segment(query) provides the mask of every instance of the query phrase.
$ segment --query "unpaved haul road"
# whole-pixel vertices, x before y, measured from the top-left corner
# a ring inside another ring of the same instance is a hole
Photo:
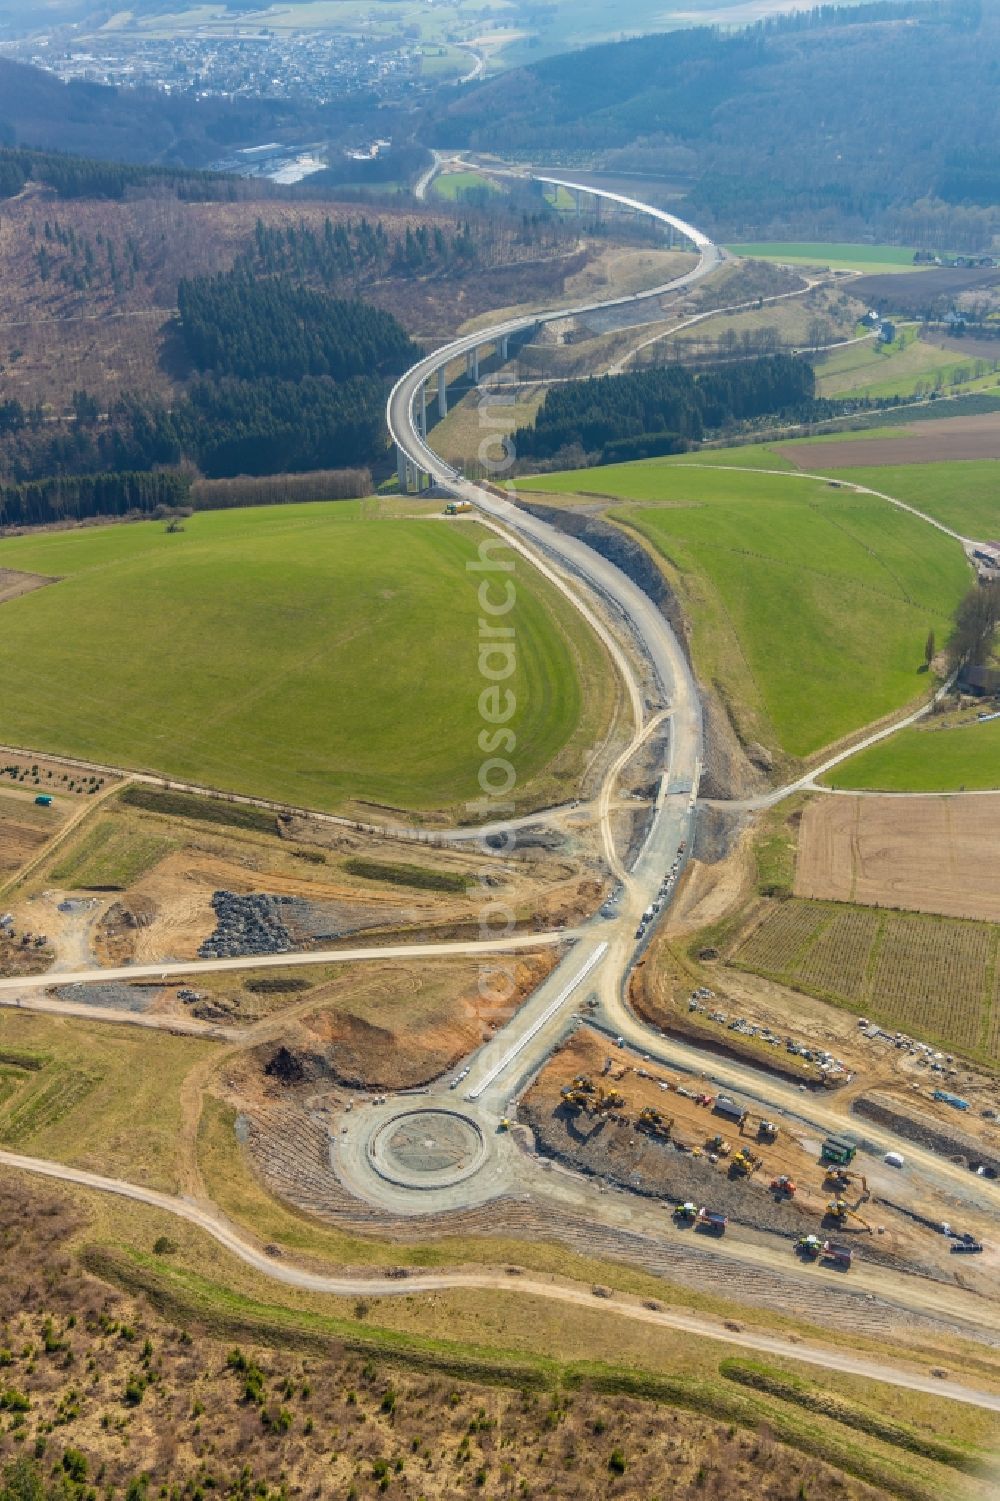
[[[221,1216],[183,1199],[135,1184],[40,1159],[0,1150],[0,1166],[123,1197],[181,1218],[208,1234],[233,1255],[268,1278],[295,1289],[343,1297],[397,1296],[454,1291],[499,1291],[521,1297],[535,1297],[591,1310],[601,1307],[593,1292],[573,1283],[485,1271],[418,1272],[400,1279],[380,1279],[374,1276],[324,1275],[275,1260],[235,1231]],[[841,1350],[728,1327],[720,1322],[659,1307],[651,1308],[626,1294],[615,1294],[610,1303],[617,1317],[786,1358],[952,1400],[1000,1413],[1000,1393],[976,1388],[899,1365],[849,1354]]]
[[[138,981],[166,982],[200,974],[253,970],[271,967],[288,967],[403,959],[474,956],[533,949],[571,941],[578,936],[576,930],[557,930],[484,940],[421,943],[245,956],[236,958],[199,960],[108,968],[96,968],[72,972],[46,972],[36,975],[0,979],[0,1004],[17,1004],[14,1000],[4,999],[20,992],[66,986]]]

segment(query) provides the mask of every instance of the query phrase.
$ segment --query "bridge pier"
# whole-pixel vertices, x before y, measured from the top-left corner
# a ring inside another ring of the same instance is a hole
[[[504,334],[498,343],[498,352],[501,362],[506,363],[509,357],[509,336]]]
[[[478,385],[479,379],[479,354],[478,347],[467,351],[466,362],[467,374],[470,376],[474,384]]]
[[[447,415],[448,410],[447,397],[447,375],[446,368],[443,364],[438,370],[437,387],[438,416],[442,419]]]
[[[421,437],[426,441],[427,435],[427,397],[426,384],[422,384],[420,390],[420,405],[419,428]]]
[[[396,449],[397,465],[397,479],[400,490],[404,492],[408,489],[408,462],[404,453],[401,447],[398,444]]]

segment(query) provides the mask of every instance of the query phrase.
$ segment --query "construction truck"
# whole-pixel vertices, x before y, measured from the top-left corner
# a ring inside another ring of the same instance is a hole
[[[447,503],[444,509],[445,516],[452,516],[471,512],[472,508],[471,504],[467,501],[459,500],[452,500]]]
[[[699,1210],[695,1222],[697,1227],[702,1227],[718,1235],[724,1234],[728,1223],[728,1217],[724,1214],[708,1210],[703,1205]]]
[[[846,1224],[848,1218],[856,1219],[859,1223],[869,1234],[873,1233],[871,1225],[852,1209],[842,1197],[830,1200],[826,1207],[826,1214],[842,1226]]]
[[[770,1188],[777,1196],[790,1198],[794,1196],[797,1190],[797,1185],[789,1176],[783,1174],[771,1180]]]
[[[698,1216],[698,1206],[689,1200],[676,1206],[673,1212],[675,1219],[690,1223],[694,1222]]]
[[[849,1269],[853,1259],[853,1250],[849,1247],[838,1244],[830,1240],[824,1240],[822,1247],[822,1253],[824,1257],[843,1269]]]
[[[637,1128],[650,1135],[665,1139],[669,1138],[674,1121],[654,1106],[646,1105],[640,1110],[636,1124]]]
[[[806,1234],[796,1238],[796,1249],[802,1256],[817,1257],[823,1246],[823,1241],[814,1234]]]

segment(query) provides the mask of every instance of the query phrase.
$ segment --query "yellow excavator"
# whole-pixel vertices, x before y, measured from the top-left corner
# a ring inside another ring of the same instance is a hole
[[[731,1171],[735,1176],[746,1177],[752,1176],[762,1165],[762,1159],[751,1152],[748,1148],[744,1147],[732,1157],[730,1167]]]
[[[647,1105],[640,1110],[637,1120],[637,1128],[650,1135],[665,1139],[669,1138],[674,1121],[674,1117],[668,1117],[656,1107]]]
[[[859,1215],[856,1210],[851,1208],[844,1199],[838,1197],[830,1201],[826,1207],[826,1214],[838,1223],[843,1226],[848,1218],[854,1218],[869,1234],[873,1233],[872,1226]]]
[[[871,1197],[866,1177],[862,1174],[851,1172],[843,1168],[832,1166],[827,1168],[824,1180],[825,1184],[834,1188],[839,1198],[850,1185],[860,1185],[860,1192],[853,1206],[854,1212]]]

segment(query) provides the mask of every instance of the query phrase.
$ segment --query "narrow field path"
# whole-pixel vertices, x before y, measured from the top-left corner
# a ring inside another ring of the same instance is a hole
[[[202,1230],[239,1259],[273,1281],[297,1289],[343,1297],[398,1296],[449,1291],[492,1291],[520,1297],[539,1298],[578,1308],[612,1310],[617,1317],[702,1338],[709,1338],[746,1350],[754,1350],[936,1396],[1000,1413],[1000,1393],[929,1375],[917,1368],[784,1337],[765,1335],[752,1330],[727,1328],[721,1321],[645,1303],[624,1293],[597,1302],[593,1291],[568,1281],[544,1280],[526,1273],[516,1278],[501,1272],[469,1270],[418,1272],[400,1279],[346,1274],[326,1275],[275,1260],[242,1236],[219,1214],[180,1198],[134,1184],[39,1159],[0,1150],[0,1165],[128,1199],[179,1217]]]

